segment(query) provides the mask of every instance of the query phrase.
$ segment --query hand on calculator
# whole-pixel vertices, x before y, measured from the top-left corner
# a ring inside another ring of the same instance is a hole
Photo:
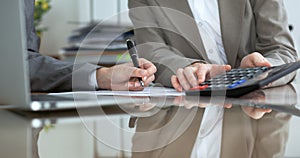
[[[171,76],[171,81],[174,88],[178,91],[189,90],[193,87],[197,87],[198,85],[214,76],[215,76],[223,72],[231,70],[231,66],[229,65],[219,65],[209,64],[195,63],[191,65],[184,68],[181,68],[177,70],[176,75]],[[244,57],[241,62],[241,68],[262,67],[271,67],[272,65],[267,60],[266,58],[259,53],[258,52],[254,52]]]
[[[244,57],[241,62],[240,67],[243,68],[259,67],[263,67],[263,66],[267,67],[271,67],[272,66],[270,62],[268,62],[266,58],[261,54],[257,52],[253,52],[255,53],[252,53]]]
[[[193,87],[197,86],[201,83],[210,78],[226,71],[230,71],[231,67],[230,65],[221,65],[209,64],[195,63],[191,65],[184,68],[182,68],[178,69],[176,75],[171,76],[171,81],[173,86],[176,90],[180,92],[184,90],[188,90]]]
[[[255,52],[244,57],[241,62],[241,68],[231,69],[230,65],[217,65],[203,64],[197,63],[187,67],[183,69],[178,69],[176,76],[172,76],[171,80],[174,87],[177,91],[185,90],[185,94],[189,96],[217,96],[238,97],[242,96],[248,93],[261,88],[268,86],[281,78],[285,76],[287,77],[284,82],[287,83],[291,81],[293,76],[295,75],[291,73],[300,68],[300,61],[292,62],[276,66],[272,66],[261,54]]]

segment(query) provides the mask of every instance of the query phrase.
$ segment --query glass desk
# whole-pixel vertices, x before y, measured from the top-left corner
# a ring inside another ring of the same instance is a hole
[[[205,97],[143,97],[127,98],[135,100],[135,104],[119,104],[102,107],[49,112],[31,112],[0,109],[0,157],[7,158],[55,158],[79,158],[126,157],[140,158],[153,157],[171,158],[178,157],[182,158],[197,157],[254,157],[258,158],[281,157],[300,157],[300,137],[299,133],[300,129],[300,106],[299,97],[300,84],[292,84],[284,86],[256,91],[241,98]]]

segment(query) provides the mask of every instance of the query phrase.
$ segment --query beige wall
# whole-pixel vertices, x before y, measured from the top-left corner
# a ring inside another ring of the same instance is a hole
[[[299,12],[300,1],[298,0],[284,0],[286,6],[289,19],[289,23],[293,25],[294,27],[294,29],[292,33],[299,56],[300,56],[299,49],[300,51],[300,21],[299,16],[300,10]]]
[[[79,27],[80,25],[73,24],[69,24],[70,21],[76,22],[86,22],[90,21],[90,9],[89,0],[52,0],[52,5],[53,7],[50,12],[46,14],[43,23],[44,25],[49,27],[49,29],[43,36],[41,48],[41,52],[44,54],[57,54],[60,48],[67,46],[67,38],[70,34],[72,29]],[[297,50],[299,50],[300,46],[300,21],[298,17],[299,13],[298,5],[300,7],[300,0],[284,0],[286,5],[290,23],[294,26],[293,36],[294,38]],[[94,12],[93,17],[97,20],[104,19],[113,15],[117,14],[117,0],[94,0]],[[127,0],[119,0],[121,3],[121,10],[127,10]],[[127,23],[131,20],[125,18],[125,19],[121,21]]]
[[[43,25],[48,27],[50,29],[43,34],[40,52],[47,55],[53,55],[57,54],[60,48],[67,46],[67,37],[71,34],[71,30],[79,27],[85,24],[91,20],[90,11],[90,0],[51,0],[52,9],[45,16],[42,23]],[[94,12],[93,14],[94,20],[99,20],[108,18],[117,14],[117,0],[109,0],[111,1],[103,0],[94,0]],[[121,8],[123,11],[127,9],[127,0],[120,0]],[[122,22],[125,22],[127,25],[129,21],[130,22],[129,18],[124,18]],[[80,24],[75,24],[70,22],[80,22]],[[114,22],[116,19],[114,16]]]
[[[81,0],[52,0],[51,2],[52,8],[44,17],[43,21],[43,25],[48,27],[48,31],[43,34],[42,37],[42,41],[40,51],[43,54],[51,55],[56,54],[60,48],[67,45],[66,38],[70,35],[70,31],[77,27],[78,26],[73,24],[67,23],[73,21],[78,21],[79,14],[78,11],[78,1],[83,1]]]

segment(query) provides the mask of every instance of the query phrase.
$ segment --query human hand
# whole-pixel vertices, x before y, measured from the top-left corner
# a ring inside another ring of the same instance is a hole
[[[97,77],[97,81],[99,88],[103,89],[122,90],[142,90],[143,88],[140,84],[137,78],[140,77],[143,81],[146,87],[147,86],[155,79],[154,73],[156,72],[156,67],[149,61],[145,59],[141,58],[140,57],[139,62],[140,68],[133,67],[133,63],[128,63],[112,66],[114,67],[106,68],[102,68],[98,69],[96,73]]]
[[[242,59],[240,67],[243,68],[258,67],[267,66],[265,67],[270,67],[272,66],[270,62],[268,62],[266,58],[261,54],[257,52],[253,52],[255,53],[252,53],[246,56]]]
[[[206,107],[215,105],[222,106],[225,108],[231,108],[232,106],[232,104],[225,101],[223,97],[221,97],[215,96],[213,100],[209,97],[190,96],[189,96],[178,96],[174,98],[173,103],[174,105],[179,106],[183,106],[187,109],[191,109],[194,107],[202,108],[206,108]]]
[[[260,67],[267,66],[265,67],[270,67],[273,65],[269,62],[268,62],[266,58],[261,54],[257,52],[253,52],[255,53],[252,53],[246,56],[242,59],[240,67],[243,68]],[[271,83],[267,85],[263,88],[269,87],[273,84]],[[263,78],[267,77],[268,74],[263,75],[265,76],[260,76]]]
[[[195,63],[191,65],[184,68],[180,68],[178,69],[176,75],[171,76],[171,82],[173,86],[176,90],[180,92],[184,90],[188,90],[192,87],[198,86],[199,84],[212,77],[223,72],[228,71],[231,69],[231,65],[221,65],[209,64]]]
[[[245,106],[241,106],[241,107],[245,114],[246,114],[250,117],[254,119],[259,119],[263,117],[266,113],[268,113],[272,112],[272,109],[258,108],[257,107]],[[255,91],[241,97],[241,99],[248,99],[258,103],[260,102],[264,102],[266,99],[265,95],[263,91]]]
[[[241,106],[242,110],[249,116],[254,119],[260,119],[267,113],[273,112],[272,111],[272,109],[268,109],[258,108],[246,106]]]

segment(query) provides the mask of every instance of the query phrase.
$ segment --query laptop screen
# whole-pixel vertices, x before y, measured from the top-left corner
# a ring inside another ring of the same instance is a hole
[[[24,22],[25,18],[24,13],[23,0],[1,0],[0,11],[0,19],[1,23],[0,28],[0,49],[1,53],[0,62],[0,76],[1,80],[0,85],[0,105],[16,105],[25,106],[29,104],[29,82],[27,68],[28,66],[26,60],[27,51],[25,40],[25,24]]]

